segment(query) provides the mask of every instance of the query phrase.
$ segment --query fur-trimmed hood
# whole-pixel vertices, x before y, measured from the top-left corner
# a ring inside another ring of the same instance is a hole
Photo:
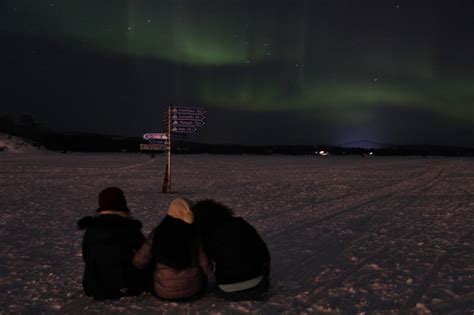
[[[176,219],[182,220],[183,221],[188,224],[192,224],[194,220],[194,217],[192,212],[191,209],[193,205],[192,201],[188,199],[179,197],[175,199],[171,202],[167,211],[167,215],[168,215]]]
[[[91,227],[102,227],[115,226],[117,225],[122,226],[125,228],[134,228],[140,230],[143,224],[138,220],[131,218],[132,217],[127,218],[119,215],[113,214],[107,213],[109,214],[100,214],[96,216],[92,217],[93,216],[88,216],[84,217],[77,222],[77,227],[81,230],[87,229]]]

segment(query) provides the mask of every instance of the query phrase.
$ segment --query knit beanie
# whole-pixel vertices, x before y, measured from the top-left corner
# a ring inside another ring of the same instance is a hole
[[[194,220],[193,214],[191,211],[192,203],[193,202],[185,198],[175,198],[170,204],[168,209],[167,214],[168,215],[174,218],[179,219],[189,224],[192,224]]]
[[[103,190],[99,193],[99,207],[97,210],[98,212],[106,210],[116,211],[120,211],[129,212],[126,201],[123,191],[119,188],[115,187],[110,187]]]

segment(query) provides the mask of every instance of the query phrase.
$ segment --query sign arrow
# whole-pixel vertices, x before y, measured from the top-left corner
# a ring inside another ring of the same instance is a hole
[[[197,128],[195,127],[186,127],[176,126],[171,129],[171,131],[174,133],[192,133],[196,132]]]
[[[189,134],[180,133],[182,134],[178,133],[172,133],[171,136],[172,140],[186,139],[188,135]]]
[[[165,139],[148,139],[149,143],[152,144],[166,144],[167,142],[167,140]]]
[[[173,107],[172,106],[171,111],[173,114],[187,114],[192,115],[190,114],[204,115],[207,111],[207,110],[203,108],[193,107]]]
[[[200,120],[173,120],[172,123],[173,126],[183,126],[181,127],[188,126],[192,126],[201,127],[205,125],[204,121]]]
[[[191,114],[173,114],[171,118],[174,120],[203,120],[205,119],[205,115]]]
[[[159,151],[163,151],[167,150],[167,146],[166,145],[158,144],[140,144],[140,150],[144,150]]]
[[[165,133],[146,133],[143,135],[143,139],[147,140],[154,139],[159,139],[164,140],[168,139],[167,134]]]

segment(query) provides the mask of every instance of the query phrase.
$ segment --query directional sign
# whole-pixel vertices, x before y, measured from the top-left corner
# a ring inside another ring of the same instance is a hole
[[[172,106],[171,111],[173,114],[190,114],[204,115],[207,111],[207,110],[203,108],[191,107],[173,107]]]
[[[149,143],[152,144],[166,144],[167,142],[167,140],[159,139],[148,139]]]
[[[173,140],[184,139],[186,139],[188,136],[188,134],[178,133],[172,133],[171,135]]]
[[[170,117],[174,120],[203,120],[205,119],[205,115],[191,114],[174,114]]]
[[[163,151],[167,150],[167,146],[162,144],[140,144],[140,150],[146,150],[159,151]]]
[[[196,132],[197,128],[195,127],[183,127],[177,126],[179,127],[172,127],[171,131],[174,133],[192,133]]]
[[[205,125],[204,121],[200,120],[173,120],[172,123],[173,126],[178,126],[182,127],[187,126],[193,126],[200,127]]]
[[[166,140],[167,138],[167,134],[165,133],[146,133],[143,135],[143,139],[147,140],[152,139],[159,139]]]

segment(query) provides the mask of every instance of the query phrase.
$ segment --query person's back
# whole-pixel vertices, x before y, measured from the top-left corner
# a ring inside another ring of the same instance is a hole
[[[93,217],[85,217],[78,221],[79,229],[86,229],[82,244],[82,253],[85,266],[83,281],[83,287],[86,295],[98,299],[114,299],[129,295],[135,295],[141,292],[144,286],[144,274],[133,267],[132,258],[135,252],[144,241],[144,237],[141,231],[141,222],[130,218],[123,193],[117,188],[108,188],[99,194],[99,204],[98,215]]]
[[[171,203],[166,216],[161,222],[152,232],[145,242],[140,248],[133,259],[133,263],[137,268],[142,269],[147,267],[151,263],[155,263],[153,275],[154,292],[159,298],[177,300],[188,299],[198,297],[205,289],[207,278],[203,271],[207,264],[207,260],[201,255],[199,255],[199,243],[193,224],[193,217],[190,208],[190,201],[183,198],[177,198]]]
[[[262,266],[270,262],[270,256],[267,247],[255,229],[243,219],[239,217],[232,217],[214,230],[209,232],[203,239],[205,250],[208,255],[216,264],[215,276],[217,284],[222,284],[235,283],[255,278],[262,275]]]
[[[204,200],[197,203],[193,208],[197,226],[201,235],[205,251],[209,258],[215,265],[215,273],[218,295],[230,300],[250,300],[261,299],[265,296],[269,286],[270,264],[271,259],[266,244],[255,229],[242,218],[233,216],[233,211],[229,208],[212,200]]]

